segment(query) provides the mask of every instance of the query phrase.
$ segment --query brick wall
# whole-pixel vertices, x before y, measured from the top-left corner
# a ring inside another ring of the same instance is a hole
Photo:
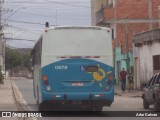
[[[108,8],[110,9],[105,9],[104,15],[105,13],[105,19],[110,20],[114,19],[114,8]]]
[[[153,0],[152,7],[153,7],[153,11],[152,12],[153,18],[159,18],[158,7],[160,4],[160,0]]]
[[[127,17],[130,19],[135,20],[148,19],[149,17],[153,18],[157,18],[159,17],[158,12],[158,8],[160,1],[160,0],[152,0],[152,7],[151,5],[152,10],[150,14],[149,13],[149,0],[117,0],[117,3],[115,8],[106,8],[104,11],[104,16],[106,21],[109,20],[117,19],[117,20],[121,19],[125,19]],[[132,51],[132,46],[133,34],[134,34],[148,30],[149,30],[149,23],[133,23],[129,22],[128,25],[128,36],[129,50]],[[126,39],[125,28],[126,24],[124,23],[119,23],[117,24],[116,25],[116,39],[113,40],[113,45],[114,47],[119,46],[125,46],[126,44]],[[152,28],[156,28],[160,25],[157,23],[153,23],[152,26]],[[150,16],[151,15],[153,16]]]
[[[117,18],[118,19],[122,19],[127,17],[130,18],[147,18],[148,16],[148,0],[117,0],[117,8],[116,6],[117,16],[116,14]]]

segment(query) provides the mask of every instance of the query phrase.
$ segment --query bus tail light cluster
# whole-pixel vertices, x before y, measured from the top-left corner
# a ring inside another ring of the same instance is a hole
[[[44,83],[46,86],[46,90],[49,91],[51,90],[51,85],[50,87],[48,79],[46,75],[43,75],[42,78],[44,82]]]
[[[48,79],[46,75],[44,75],[42,76],[42,80],[43,80],[45,85],[48,85],[49,84]]]

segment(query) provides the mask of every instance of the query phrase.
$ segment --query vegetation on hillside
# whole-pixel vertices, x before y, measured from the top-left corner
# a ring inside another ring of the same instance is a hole
[[[3,79],[4,81],[4,77],[2,73],[2,67],[0,67],[0,84],[4,84]]]
[[[29,69],[30,65],[29,67],[30,64],[30,60],[29,62],[30,56],[29,52],[28,54],[24,54],[19,52],[15,49],[12,49],[8,47],[6,47],[5,58],[5,64],[6,70],[11,70],[15,67],[22,67],[23,68],[24,67]]]

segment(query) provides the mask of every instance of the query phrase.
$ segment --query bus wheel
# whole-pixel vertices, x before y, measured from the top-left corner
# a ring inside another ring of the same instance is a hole
[[[160,103],[155,97],[154,102],[154,111],[160,111]]]
[[[102,108],[104,107],[101,106],[97,106],[89,108],[86,110],[91,111],[102,112]]]
[[[101,106],[96,106],[95,108],[94,106],[94,111],[98,112],[102,112],[103,107]]]
[[[38,105],[38,110],[41,111],[47,111],[48,106],[47,102],[43,102]]]
[[[144,109],[149,109],[149,105],[145,99],[144,97],[143,100],[143,105]]]

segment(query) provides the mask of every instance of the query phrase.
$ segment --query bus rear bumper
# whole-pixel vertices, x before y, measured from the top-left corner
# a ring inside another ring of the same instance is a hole
[[[53,105],[62,106],[60,105],[67,106],[76,106],[87,107],[91,106],[89,107],[94,106],[111,106],[112,102],[113,101],[103,100],[84,100],[80,101],[70,100],[55,100],[51,101],[44,101]]]
[[[101,92],[87,93],[89,92],[83,93],[70,93],[72,92],[66,93],[52,93],[44,91],[42,93],[42,101],[46,101],[51,102],[57,104],[78,104],[80,103],[88,105],[95,105],[95,104],[99,106],[110,106],[114,100],[114,91],[105,92]]]

